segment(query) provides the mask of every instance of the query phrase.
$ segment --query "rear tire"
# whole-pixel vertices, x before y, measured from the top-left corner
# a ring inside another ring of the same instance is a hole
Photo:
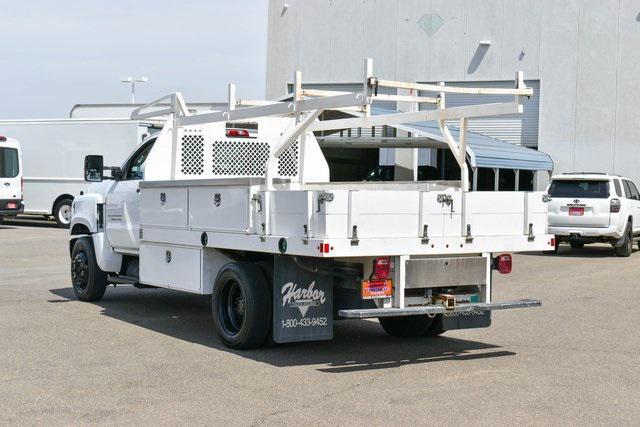
[[[271,295],[264,272],[256,264],[248,262],[233,262],[225,265],[219,272],[214,285],[212,300],[212,311],[215,330],[217,335],[225,346],[235,349],[250,349],[262,346],[266,339],[271,326],[272,318],[272,302]]]
[[[70,224],[71,220],[71,207],[73,200],[68,198],[66,198],[61,200],[55,205],[53,213],[54,218],[59,227],[64,228],[68,228]]]
[[[86,237],[76,239],[73,247],[71,257],[71,274],[73,290],[78,299],[84,301],[99,301],[103,296],[108,285],[107,278],[107,274],[99,268],[95,256],[93,245],[90,239]]]
[[[385,331],[391,336],[404,338],[415,337],[419,337],[429,335],[430,331],[435,319],[426,315],[416,315],[412,316],[405,316],[383,317],[378,318],[380,324]],[[433,336],[443,332],[434,331]]]
[[[571,248],[576,249],[582,249],[584,247],[584,243],[580,242],[575,242],[571,241],[570,244]]]
[[[633,248],[632,225],[629,221],[625,230],[625,236],[623,244],[619,247],[615,247],[615,252],[618,257],[628,257],[632,254]]]

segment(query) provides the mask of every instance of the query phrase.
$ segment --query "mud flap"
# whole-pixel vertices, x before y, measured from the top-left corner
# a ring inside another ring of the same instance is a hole
[[[491,323],[491,311],[485,311],[485,312],[471,315],[463,313],[444,313],[440,316],[443,330],[449,330],[490,327]]]
[[[333,339],[333,313],[332,276],[323,273],[332,272],[333,264],[332,260],[313,258],[300,258],[297,263],[292,256],[276,256],[274,265],[273,302],[273,340],[278,343],[323,340]]]

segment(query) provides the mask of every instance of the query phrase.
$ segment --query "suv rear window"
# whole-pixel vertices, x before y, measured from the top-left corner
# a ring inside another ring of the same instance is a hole
[[[549,195],[553,197],[582,198],[609,198],[609,185],[608,181],[594,180],[554,180],[549,189]]]

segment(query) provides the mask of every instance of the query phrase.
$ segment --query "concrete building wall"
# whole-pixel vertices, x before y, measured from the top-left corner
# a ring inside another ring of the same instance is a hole
[[[305,81],[354,82],[362,79],[363,57],[373,57],[375,75],[383,78],[416,81],[440,81],[511,80],[518,69],[524,71],[526,79],[540,80],[539,149],[553,155],[557,172],[584,170],[620,173],[640,182],[640,133],[635,113],[640,106],[640,0],[270,0],[266,88],[268,97],[282,95],[294,69],[301,69]],[[482,40],[490,40],[491,46],[479,45]],[[282,12],[285,1],[289,7]]]

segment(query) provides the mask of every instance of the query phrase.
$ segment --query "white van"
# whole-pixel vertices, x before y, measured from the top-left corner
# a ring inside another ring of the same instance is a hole
[[[121,164],[131,150],[138,146],[143,139],[154,131],[151,123],[128,120],[113,119],[30,119],[28,120],[0,120],[0,134],[12,136],[20,141],[24,162],[23,174],[24,178],[24,214],[51,217],[62,227],[68,227],[71,216],[71,206],[73,199],[85,191],[87,186],[84,181],[82,165],[86,154],[101,153],[110,164]]]
[[[0,136],[0,222],[7,217],[12,217],[23,212],[24,207],[22,199],[22,156],[20,146],[17,140],[8,138],[4,136]]]

